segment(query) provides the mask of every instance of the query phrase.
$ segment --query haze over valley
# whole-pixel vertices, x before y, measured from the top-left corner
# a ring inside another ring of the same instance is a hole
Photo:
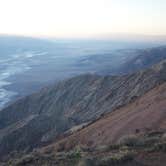
[[[139,41],[132,42],[128,41],[94,40],[51,40],[32,38],[21,37],[11,36],[1,36],[0,41],[1,54],[0,61],[1,65],[0,78],[0,108],[1,108],[19,98],[36,91],[40,89],[45,86],[49,85],[60,80],[84,73],[98,73],[113,74],[118,73],[118,68],[124,63],[135,57],[138,53],[138,49],[149,48],[149,47],[162,45],[164,43],[155,43]]]

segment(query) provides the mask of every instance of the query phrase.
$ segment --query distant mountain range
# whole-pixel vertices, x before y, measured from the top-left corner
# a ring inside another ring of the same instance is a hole
[[[1,56],[5,55],[12,54],[16,53],[16,51],[27,50],[35,51],[36,50],[44,51],[49,49],[50,51],[50,52],[55,49],[55,44],[52,42],[48,40],[38,38],[28,37],[17,36],[5,35],[0,35],[0,50]]]
[[[100,54],[87,56],[81,59],[79,63],[77,64],[82,65],[82,67],[88,68],[90,67],[92,71],[95,71],[95,73],[108,75],[113,75],[126,74],[130,73],[146,68],[159,62],[165,59],[166,59],[166,47],[164,46],[160,46],[162,47],[158,47],[143,49],[123,49],[117,50],[111,53]]]
[[[141,69],[143,69],[153,65],[165,59],[166,59],[166,48],[164,45],[163,47],[159,47],[155,48],[140,50],[138,51],[138,55],[136,55],[136,56],[132,58],[121,66],[119,70],[122,74],[123,72],[123,71],[127,73],[129,73],[140,70]]]
[[[121,41],[116,41],[80,40],[57,40],[41,39],[26,37],[14,36],[0,35],[0,92],[0,109],[12,103],[18,99],[35,92],[41,89],[41,87],[47,86],[55,82],[83,74],[89,73],[103,75],[120,75],[130,73],[148,67],[148,66],[156,63],[165,58],[165,47],[158,47],[150,49],[149,47],[154,46],[154,43]],[[159,42],[156,46],[160,45]],[[147,56],[148,62],[146,59]]]

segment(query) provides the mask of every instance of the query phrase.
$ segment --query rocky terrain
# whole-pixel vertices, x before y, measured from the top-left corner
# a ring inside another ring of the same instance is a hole
[[[86,75],[82,75],[59,83],[51,87],[44,88],[39,92],[26,97],[9,106],[0,112],[0,153],[1,157],[13,151],[30,151],[34,148],[48,144],[53,141],[59,139],[59,135],[63,135],[63,133],[68,131],[72,127],[87,123],[91,123],[105,114],[114,111],[116,108],[121,107],[135,100],[153,88],[165,82],[166,78],[166,62],[163,61],[158,64],[148,69],[139,71],[132,74],[121,76],[108,76]]]
[[[71,133],[64,134],[60,139],[46,147],[36,149],[31,153],[27,154],[26,152],[20,153],[15,152],[11,154],[4,161],[0,163],[3,166],[9,165],[16,166],[53,166],[51,165],[60,166],[165,166],[166,158],[166,120],[166,83],[157,86],[139,98],[136,99],[132,102],[110,113],[104,115],[90,124],[84,124],[84,126],[75,128],[75,130],[70,131]]]
[[[55,149],[62,148],[68,150],[80,145],[91,147],[94,147],[104,145],[114,144],[118,143],[121,138],[125,136],[131,135],[140,134],[156,131],[161,132],[166,132],[166,82],[161,85],[157,86],[151,90],[141,97],[130,103],[112,112],[102,116],[101,118],[91,124],[84,127],[73,134],[61,140],[54,145]]]

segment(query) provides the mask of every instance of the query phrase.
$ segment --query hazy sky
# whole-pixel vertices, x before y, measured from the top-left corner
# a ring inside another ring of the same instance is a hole
[[[137,34],[154,35],[162,35],[166,34],[166,0],[0,0],[0,34],[8,34],[27,35],[61,37],[84,37],[99,36],[117,33]]]

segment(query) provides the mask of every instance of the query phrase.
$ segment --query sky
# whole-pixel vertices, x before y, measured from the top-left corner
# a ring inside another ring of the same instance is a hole
[[[63,38],[72,37],[89,37],[98,36],[102,37],[117,34],[131,34],[154,35],[166,35],[166,0],[0,0],[0,34],[9,34],[29,36],[61,37]]]

